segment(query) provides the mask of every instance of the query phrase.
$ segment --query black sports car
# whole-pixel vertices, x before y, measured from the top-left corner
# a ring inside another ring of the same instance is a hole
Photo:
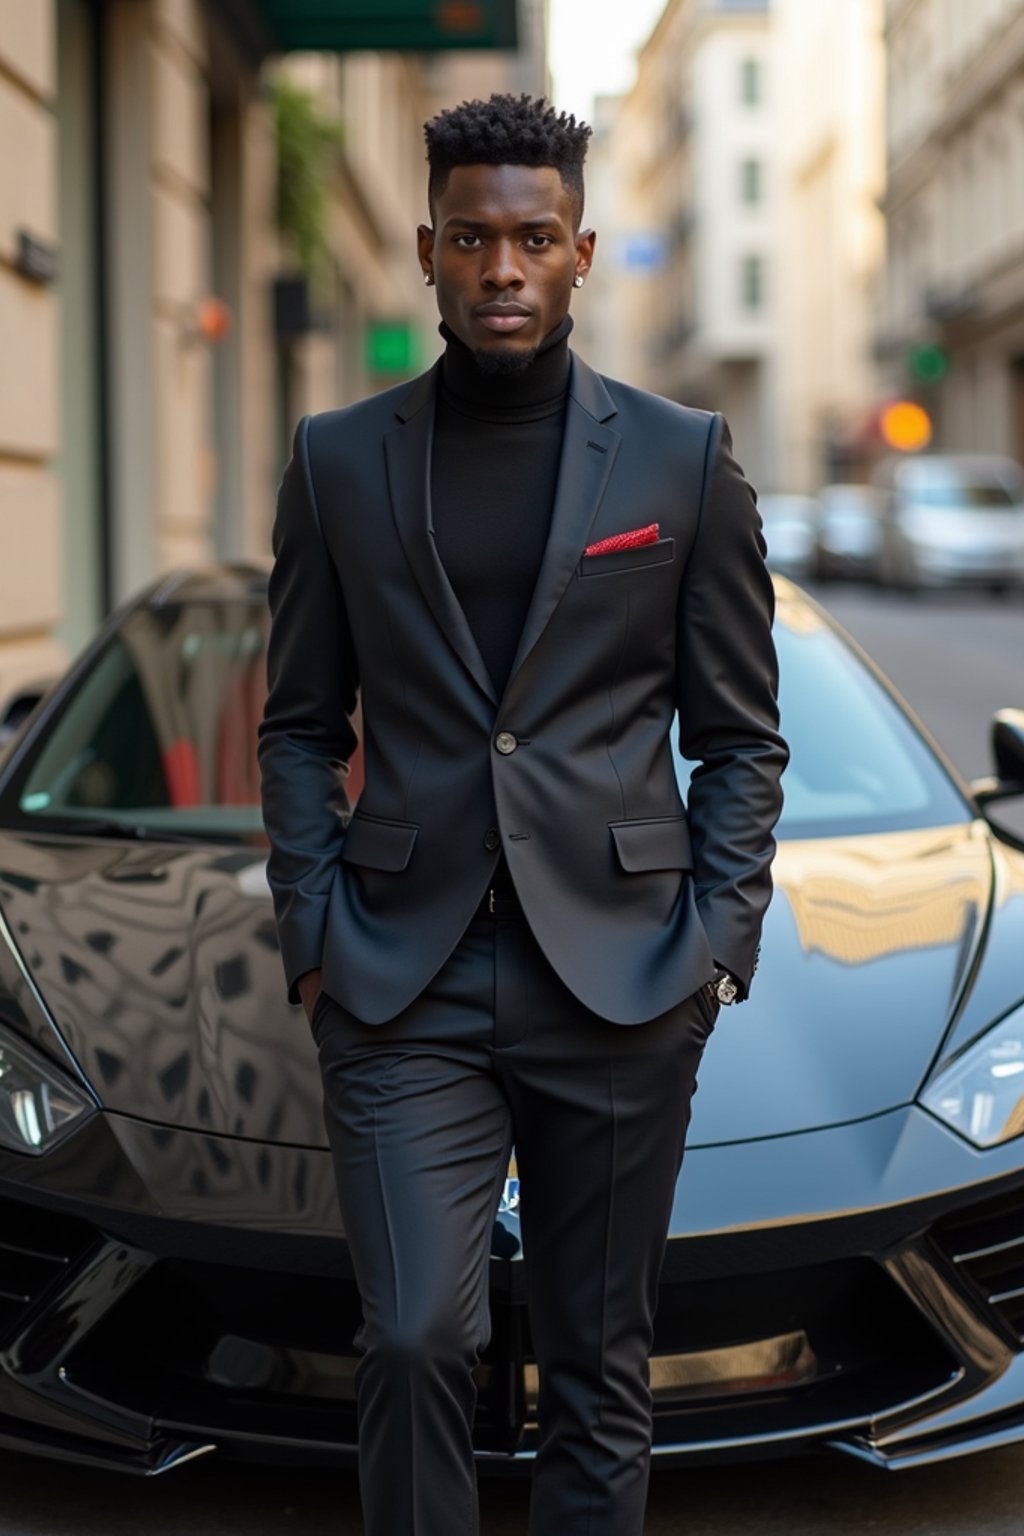
[[[0,1444],[150,1474],[212,1449],[231,1456],[330,1460],[349,1455],[356,1435],[352,1379],[358,1304],[336,1206],[315,1046],[303,1013],[286,1002],[268,889],[254,747],[265,684],[266,570],[251,565],[166,576],[121,610],[19,726],[0,763]],[[704,1062],[664,1270],[652,1371],[658,1453],[666,1457],[734,1455],[826,1446],[888,1466],[904,1466],[1024,1437],[1024,854],[983,819],[980,796],[1024,789],[1024,716],[1007,712],[996,729],[998,780],[971,791],[947,765],[879,675],[815,604],[778,579],[783,728],[792,748],[772,903],[751,1001],[721,1014]],[[478,1444],[483,1460],[504,1465],[532,1455],[537,1381],[524,1296],[514,1167],[493,1227],[492,1340],[479,1366]]]

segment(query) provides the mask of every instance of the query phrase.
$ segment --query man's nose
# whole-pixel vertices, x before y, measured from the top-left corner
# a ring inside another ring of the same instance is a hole
[[[489,258],[481,275],[481,279],[484,284],[502,289],[522,285],[524,278],[516,256],[516,249],[512,241],[500,241],[491,247]]]

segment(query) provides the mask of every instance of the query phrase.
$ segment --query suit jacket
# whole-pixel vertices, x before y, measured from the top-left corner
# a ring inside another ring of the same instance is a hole
[[[770,888],[786,746],[778,730],[773,599],[755,493],[733,457],[724,415],[688,408],[599,375],[572,352],[564,437],[549,538],[508,683],[499,698],[435,549],[429,499],[433,411],[440,361],[418,378],[349,407],[302,418],[279,492],[269,587],[268,695],[258,734],[268,866],[289,1001],[298,1002],[297,976],[320,965],[327,993],[368,1024],[391,1019],[420,993],[457,945],[504,852],[528,922],[557,974],[587,1007],[618,1024],[640,1023],[668,1009],[713,975],[716,959],[749,988]],[[657,542],[608,555],[585,555],[587,543],[654,522],[661,524]],[[358,742],[352,718],[361,695],[366,784],[353,813],[345,788],[346,765]],[[683,807],[669,737],[677,712],[680,749],[699,763]]]

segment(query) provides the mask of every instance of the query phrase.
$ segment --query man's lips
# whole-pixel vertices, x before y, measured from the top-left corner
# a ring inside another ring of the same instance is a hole
[[[475,317],[485,326],[495,332],[503,333],[516,331],[525,325],[532,316],[532,312],[519,304],[507,303],[481,306],[475,310]]]

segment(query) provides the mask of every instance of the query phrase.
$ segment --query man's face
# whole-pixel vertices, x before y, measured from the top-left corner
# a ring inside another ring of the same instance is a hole
[[[481,164],[453,167],[444,191],[434,200],[434,228],[418,226],[418,251],[422,270],[433,275],[440,316],[482,362],[525,362],[568,312],[575,274],[589,271],[596,237],[593,231],[574,232],[574,203],[556,168]]]

